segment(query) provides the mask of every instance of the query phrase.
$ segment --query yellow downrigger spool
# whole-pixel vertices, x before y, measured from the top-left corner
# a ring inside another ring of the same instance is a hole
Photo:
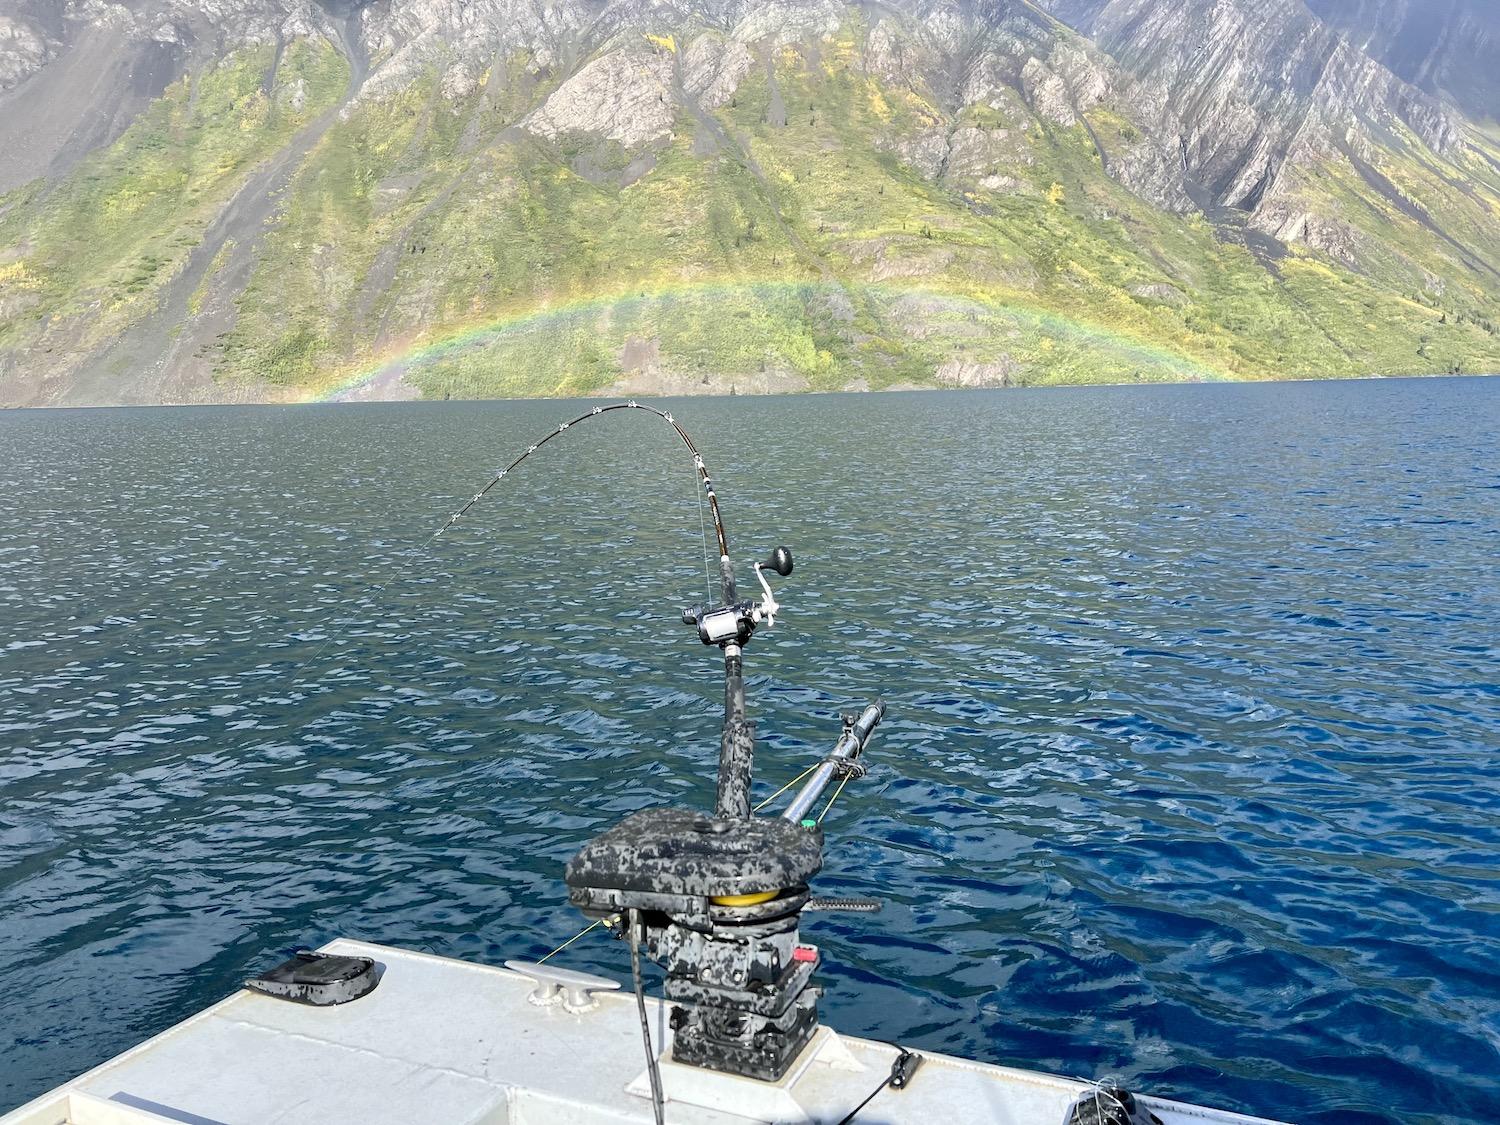
[[[732,895],[713,896],[710,900],[714,905],[729,907],[747,907],[759,905],[775,898],[780,893],[779,889],[769,891]]]

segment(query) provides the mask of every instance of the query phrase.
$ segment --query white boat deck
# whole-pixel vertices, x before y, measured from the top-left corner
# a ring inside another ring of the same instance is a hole
[[[0,1125],[184,1125],[618,1125],[653,1122],[635,996],[628,990],[596,994],[597,1007],[577,1013],[530,1003],[533,981],[515,972],[343,939],[323,950],[373,958],[384,970],[373,993],[343,1006],[317,1009],[244,990],[0,1119]],[[890,1046],[838,1035],[823,1027],[783,1082],[774,1086],[665,1062],[670,1037],[662,1001],[647,998],[655,1044],[661,1052],[668,1124],[741,1125],[755,1121],[837,1123],[888,1076],[895,1052]],[[855,1119],[867,1125],[995,1123],[999,1125],[1062,1125],[1068,1107],[1088,1087],[1085,1083],[923,1052],[925,1060],[906,1090],[883,1090]],[[1165,1125],[1276,1125],[1262,1119],[1141,1097]]]

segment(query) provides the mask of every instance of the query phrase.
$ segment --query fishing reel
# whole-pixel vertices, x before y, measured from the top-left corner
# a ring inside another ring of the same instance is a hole
[[[754,571],[765,595],[762,601],[745,600],[717,607],[689,607],[682,610],[683,624],[696,626],[700,640],[705,645],[720,646],[732,644],[744,647],[761,623],[772,626],[780,607],[765,576],[768,568],[784,578],[792,573],[793,561],[788,547],[778,546],[766,561],[754,564]]]

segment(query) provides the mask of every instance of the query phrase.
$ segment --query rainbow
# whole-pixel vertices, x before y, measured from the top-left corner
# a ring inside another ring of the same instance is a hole
[[[891,302],[904,296],[968,301],[996,314],[1009,314],[1025,318],[1041,333],[1135,356],[1142,364],[1163,367],[1186,376],[1221,380],[1225,375],[1162,345],[1086,320],[1072,318],[1011,297],[976,291],[875,282],[846,287],[826,281],[735,280],[662,285],[591,295],[487,319],[480,323],[457,326],[434,340],[413,336],[393,344],[382,358],[339,375],[309,394],[308,401],[333,402],[360,397],[361,391],[402,380],[407,373],[525,334],[577,329],[581,324],[607,320],[631,319],[657,305],[749,296],[765,304],[793,297],[804,300],[819,293],[855,288]]]

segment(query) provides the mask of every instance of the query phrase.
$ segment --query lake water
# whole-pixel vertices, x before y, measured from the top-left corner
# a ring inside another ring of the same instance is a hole
[[[1457,379],[1326,384],[1156,387],[677,401],[670,406],[704,451],[742,564],[784,541],[797,557],[778,624],[749,647],[750,705],[760,731],[757,793],[768,793],[832,745],[839,711],[881,693],[891,704],[864,779],[830,813],[823,891],[884,898],[881,915],[813,915],[804,931],[826,951],[824,1018],[849,1032],[1075,1076],[1113,1075],[1165,1095],[1312,1123],[1500,1121],[1500,381]],[[0,1109],[8,1108],[201,1008],[295,947],[346,934],[486,962],[543,954],[580,928],[560,881],[562,863],[586,838],[634,808],[711,802],[721,684],[717,663],[676,620],[705,587],[691,463],[666,426],[644,414],[607,414],[546,447],[426,554],[420,542],[514,453],[578,408],[539,402],[0,413]],[[563,954],[564,963],[621,978],[628,957],[598,930]]]

